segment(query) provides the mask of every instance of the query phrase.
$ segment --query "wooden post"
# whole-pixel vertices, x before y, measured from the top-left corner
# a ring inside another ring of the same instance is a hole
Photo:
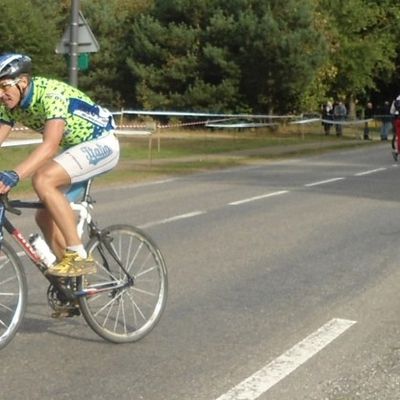
[[[123,124],[123,113],[124,109],[122,108],[121,107],[120,122],[120,128]]]

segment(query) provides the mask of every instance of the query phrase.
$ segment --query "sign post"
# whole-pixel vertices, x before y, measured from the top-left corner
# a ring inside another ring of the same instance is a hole
[[[56,49],[56,54],[64,54],[69,56],[69,80],[71,85],[77,87],[78,83],[78,69],[84,70],[88,68],[88,53],[99,51],[99,45],[88,24],[83,15],[79,10],[79,0],[72,0],[71,17],[71,25],[67,27],[59,44]]]
[[[71,85],[77,87],[78,85],[78,39],[79,41],[78,33],[79,25],[78,27],[79,13],[79,4],[80,0],[72,0],[72,6],[71,18],[70,41],[70,61],[69,80]]]

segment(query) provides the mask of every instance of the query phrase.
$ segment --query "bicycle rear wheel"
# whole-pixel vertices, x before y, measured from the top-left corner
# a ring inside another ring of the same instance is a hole
[[[27,283],[25,273],[22,265],[15,251],[8,243],[3,241],[1,245],[0,254],[0,349],[4,348],[14,337],[22,321],[26,309],[27,291]]]
[[[85,276],[79,280],[79,289],[94,293],[81,297],[79,300],[82,313],[89,326],[102,338],[115,343],[123,343],[137,341],[150,332],[158,322],[166,305],[167,293],[167,272],[164,260],[156,244],[143,232],[135,227],[127,225],[113,225],[103,230],[100,239],[96,237],[91,239],[87,246],[87,250],[94,258],[98,264],[98,270],[96,274]],[[127,276],[116,260],[116,257],[132,278],[130,284]]]

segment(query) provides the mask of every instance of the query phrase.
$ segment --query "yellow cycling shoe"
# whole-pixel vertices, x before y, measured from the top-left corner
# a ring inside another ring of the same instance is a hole
[[[89,255],[87,258],[83,258],[78,255],[78,253],[67,250],[64,255],[63,259],[57,264],[47,270],[46,274],[54,276],[63,277],[76,277],[89,274],[93,274],[97,271],[96,264],[93,258]]]

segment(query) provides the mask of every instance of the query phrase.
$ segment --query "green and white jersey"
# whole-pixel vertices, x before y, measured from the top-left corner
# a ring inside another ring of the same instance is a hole
[[[39,77],[33,77],[26,95],[19,106],[12,110],[0,104],[0,122],[12,126],[18,122],[29,128],[42,134],[46,121],[53,119],[63,119],[65,122],[65,130],[62,141],[60,145],[64,149],[101,136],[106,132],[113,130],[115,127],[112,115],[109,111],[97,105],[86,95],[76,88],[60,81]]]

